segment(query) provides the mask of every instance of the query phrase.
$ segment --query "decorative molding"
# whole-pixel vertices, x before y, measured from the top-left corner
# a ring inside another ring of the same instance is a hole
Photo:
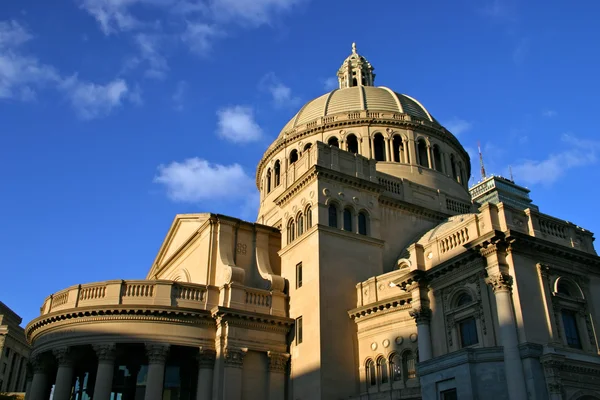
[[[267,354],[269,358],[269,371],[273,373],[285,373],[287,368],[288,362],[290,358],[290,353],[282,353],[278,352],[268,351]]]
[[[51,350],[58,363],[59,367],[72,367],[74,362],[73,358],[74,354],[69,347],[62,347]]]
[[[149,364],[163,364],[165,363],[169,353],[169,344],[155,344],[147,343],[145,346]]]
[[[503,273],[499,273],[486,277],[486,283],[491,286],[494,292],[495,293],[499,292],[506,291],[510,292],[512,287],[513,278],[509,274]]]
[[[45,360],[42,356],[42,354],[35,354],[37,355],[33,355],[30,359],[30,363],[34,372],[34,374],[38,374],[45,373],[47,369],[47,364]]]
[[[243,360],[248,350],[245,348],[239,348],[227,346],[223,351],[224,355],[224,362],[226,367],[235,368],[242,368],[243,364]]]
[[[113,343],[109,344],[97,344],[92,346],[97,356],[99,363],[114,363],[116,356],[116,345]]]
[[[424,324],[429,324],[431,319],[432,313],[431,309],[427,307],[421,307],[416,309],[412,309],[409,313],[410,316],[415,319],[417,325]]]
[[[199,347],[199,352],[196,356],[197,362],[200,369],[213,369],[215,364],[216,356],[216,350],[209,348]]]

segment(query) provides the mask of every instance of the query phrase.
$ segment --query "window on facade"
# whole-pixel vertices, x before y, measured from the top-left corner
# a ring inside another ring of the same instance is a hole
[[[394,353],[390,359],[390,369],[392,376],[392,381],[401,381],[402,379],[402,361],[400,356],[398,353]]]
[[[376,160],[379,161],[384,161],[386,160],[385,153],[385,144],[384,139],[382,134],[378,133],[374,136],[373,142],[374,148],[374,155]]]
[[[362,235],[367,235],[367,217],[365,213],[361,211],[358,215],[358,233]]]
[[[352,134],[348,135],[346,139],[347,147],[348,152],[350,152],[354,154],[358,154],[358,141],[356,136]]]
[[[328,210],[328,218],[329,226],[332,227],[336,228],[338,227],[337,214],[337,209],[336,205],[332,204],[330,204]]]
[[[308,206],[305,212],[306,218],[306,228],[307,230],[312,227],[312,210],[310,206]]]
[[[462,347],[466,347],[474,345],[478,343],[478,339],[477,332],[476,322],[474,318],[469,318],[459,323],[460,336],[461,342]]]
[[[268,169],[267,172],[266,177],[267,193],[270,193],[271,189],[271,169]]]
[[[275,163],[274,168],[274,185],[275,187],[279,186],[280,182],[280,173],[281,175],[280,166],[280,162],[278,159]]]
[[[435,168],[437,171],[442,172],[442,158],[439,146],[435,145],[433,147],[433,152]]]
[[[296,265],[296,287],[297,289],[301,287],[302,287],[302,262],[301,262]]]
[[[302,150],[306,151],[310,150],[311,146],[312,148],[312,143],[307,143],[304,147],[304,149]]]
[[[339,148],[339,142],[337,138],[338,137],[330,137],[328,140],[328,145]]]
[[[290,154],[289,159],[289,161],[290,165],[294,163],[298,160],[298,151],[294,149]]]
[[[428,150],[427,147],[425,140],[421,139],[417,141],[417,151],[419,159],[419,165],[429,168]]]
[[[352,231],[352,214],[350,210],[348,209],[344,209],[343,216],[343,229],[347,231]]]
[[[296,343],[297,345],[302,343],[303,339],[303,325],[302,316],[301,316],[296,319],[295,329],[296,327]]]
[[[376,371],[375,364],[372,360],[368,360],[365,367],[366,373],[367,375],[366,380],[369,386],[376,386],[377,383],[376,378]]]
[[[300,213],[297,218],[297,235],[298,237],[303,234],[304,230],[304,218],[302,213]]]
[[[458,165],[458,180],[459,182],[464,184],[465,180],[464,172],[463,167],[461,162],[459,162]]]
[[[378,360],[377,365],[381,384],[388,383],[388,368],[386,359],[384,357],[380,357]]]
[[[473,301],[471,296],[465,292],[458,297],[456,304],[458,308],[459,307],[470,303]]]
[[[404,376],[408,379],[416,378],[416,362],[414,354],[412,351],[407,351],[403,353],[403,362]]]
[[[566,310],[563,310],[561,314],[564,328],[567,345],[572,348],[582,349],[580,338],[577,326],[576,316],[574,312]]]
[[[405,162],[404,159],[404,147],[401,136],[395,135],[393,138],[392,142],[393,152],[393,161],[398,162]]]
[[[450,160],[452,172],[452,178],[458,181],[459,181],[457,173],[455,159],[453,154],[450,156]]]
[[[440,399],[443,400],[458,400],[457,391],[454,387],[453,389],[448,389],[441,392],[440,393]]]
[[[295,238],[295,224],[293,219],[292,219],[288,222],[287,229],[288,239],[288,243],[291,243]]]

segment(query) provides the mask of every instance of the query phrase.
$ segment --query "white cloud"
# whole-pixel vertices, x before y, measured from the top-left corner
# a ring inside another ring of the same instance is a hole
[[[192,158],[179,162],[173,162],[167,165],[159,165],[158,172],[153,181],[165,186],[169,198],[174,201],[196,203],[205,200],[246,200],[255,190],[254,180],[247,174],[239,164],[223,165],[210,163],[206,160],[198,158]]]
[[[546,110],[542,111],[542,116],[549,118],[551,118],[557,116],[558,113],[554,110]]]
[[[0,21],[0,49],[4,49],[18,47],[24,43],[28,41],[33,37],[25,28],[20,25],[17,21],[12,20],[10,21]]]
[[[144,24],[131,14],[129,8],[142,2],[141,0],[82,0],[81,7],[83,9],[95,18],[104,34],[108,35],[122,31],[129,31],[140,27]]]
[[[455,117],[445,123],[445,127],[452,133],[457,136],[465,132],[466,132],[472,128],[472,123],[468,121]]]
[[[292,8],[303,2],[303,0],[211,0],[210,7],[214,20],[222,22],[231,22],[245,26],[250,26],[255,27],[266,24],[270,24],[275,16],[284,13],[290,12]]]
[[[583,140],[564,134],[561,139],[564,144],[565,151],[552,154],[542,160],[526,160],[519,164],[511,167],[516,180],[519,182],[527,185],[540,184],[550,185],[565,175],[569,169],[595,164],[598,160],[597,154],[600,150],[600,141]]]
[[[160,35],[154,35],[142,33],[134,35],[134,39],[135,43],[139,51],[139,58],[134,58],[136,65],[143,61],[147,61],[148,67],[145,72],[146,77],[161,79],[165,77],[169,69],[169,67],[166,59],[160,52],[160,43],[162,39]]]
[[[260,82],[259,85],[260,88],[267,91],[271,94],[275,106],[279,107],[290,106],[294,106],[300,103],[300,99],[292,94],[291,88],[283,84],[276,76],[272,71],[263,77]]]
[[[200,55],[205,55],[210,51],[212,44],[212,40],[216,37],[224,35],[216,26],[200,22],[188,22],[185,30],[181,36],[182,41],[188,46],[191,52]]]
[[[175,91],[172,96],[173,105],[174,109],[178,111],[182,111],[184,107],[184,101],[188,86],[187,81],[179,81],[176,86]]]
[[[256,141],[261,139],[263,134],[262,130],[259,125],[255,122],[252,108],[238,105],[221,109],[217,111],[218,123],[218,134],[225,139],[235,143],[246,143]]]
[[[324,80],[324,89],[328,92],[338,88],[339,84],[338,79],[334,77],[330,77]]]
[[[116,79],[104,85],[95,84],[90,82],[80,81],[75,75],[66,79],[62,82],[61,87],[67,94],[73,107],[82,119],[91,119],[107,115],[114,109],[120,107],[128,97],[129,89],[125,81],[121,79]],[[139,98],[136,94],[134,101]]]

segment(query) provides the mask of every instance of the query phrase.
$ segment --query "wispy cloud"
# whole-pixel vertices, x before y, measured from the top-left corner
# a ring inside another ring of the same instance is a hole
[[[558,115],[558,113],[554,110],[547,109],[542,111],[542,116],[548,118],[552,118]]]
[[[216,37],[222,36],[225,34],[214,25],[201,22],[188,22],[185,30],[181,35],[181,39],[188,47],[192,53],[203,56],[207,55],[211,49],[213,41]]]
[[[165,77],[169,69],[169,68],[166,58],[161,53],[161,43],[163,39],[162,35],[140,33],[135,35],[134,38],[135,43],[139,51],[139,56],[135,58],[138,63],[147,62],[147,67],[145,73],[145,77],[161,79]]]
[[[564,176],[571,169],[597,163],[600,149],[600,141],[587,140],[578,138],[571,135],[566,134],[561,137],[561,140],[564,144],[563,151],[551,154],[543,160],[526,160],[516,165],[512,166],[513,173],[516,179],[521,183],[531,185],[539,184],[548,185],[552,184]]]
[[[188,86],[187,82],[182,80],[177,83],[175,90],[172,96],[173,108],[178,111],[182,111],[184,108],[184,101]]]
[[[337,88],[338,88],[339,83],[337,78],[333,77],[328,77],[330,78],[325,79],[323,83],[325,91],[329,92]]]
[[[300,103],[300,98],[292,95],[292,91],[291,88],[283,84],[277,76],[273,72],[269,72],[259,81],[259,88],[268,92],[269,92],[276,107],[286,107],[295,106]]]
[[[224,108],[217,111],[218,123],[217,121],[218,128],[217,132],[220,137],[235,143],[247,143],[259,140],[263,137],[263,132],[261,128],[254,119],[253,109],[250,107],[236,105],[236,106]]]
[[[129,89],[125,81],[121,79],[116,79],[103,85],[79,80],[75,75],[66,79],[62,82],[61,86],[66,93],[73,107],[82,119],[91,119],[107,115],[114,109],[119,107],[128,99]],[[139,101],[138,96],[136,96],[133,101]]]
[[[223,165],[210,163],[206,160],[198,158],[192,158],[179,162],[173,162],[167,165],[159,165],[158,172],[153,181],[165,186],[168,197],[172,200],[178,202],[196,203],[207,200],[235,200],[244,199],[255,190],[255,185],[253,180],[243,169],[239,164]],[[237,188],[232,192],[231,187]]]
[[[210,4],[211,13],[215,20],[221,22],[232,22],[241,25],[255,27],[271,23],[274,17],[281,14],[290,12],[296,6],[304,2],[304,0],[213,0]]]
[[[79,6],[96,19],[102,31],[105,35],[115,34],[121,31],[129,31],[142,27],[143,23],[131,14],[130,8],[143,2],[143,0],[82,0]]]
[[[466,120],[455,117],[449,120],[444,124],[447,129],[452,133],[457,136],[462,134],[466,132],[471,129],[473,124]]]

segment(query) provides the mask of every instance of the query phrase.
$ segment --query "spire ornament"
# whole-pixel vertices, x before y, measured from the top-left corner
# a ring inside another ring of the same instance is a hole
[[[340,89],[359,86],[374,86],[374,82],[375,74],[373,73],[374,69],[372,65],[366,60],[366,58],[357,53],[356,43],[352,42],[352,54],[346,58],[337,73],[338,80]]]

